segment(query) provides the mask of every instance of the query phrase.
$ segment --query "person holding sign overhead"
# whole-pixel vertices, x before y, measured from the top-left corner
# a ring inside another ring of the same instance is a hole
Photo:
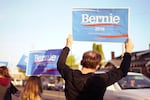
[[[67,36],[66,45],[63,49],[59,57],[57,64],[57,68],[63,78],[64,78],[65,82],[65,92],[66,100],[103,100],[103,98],[106,88],[127,75],[129,67],[130,67],[131,60],[131,56],[130,53],[132,52],[133,48],[133,44],[130,39],[127,39],[125,43],[125,50],[124,56],[119,69],[115,68],[105,73],[98,74],[94,73],[102,66],[98,65],[101,60],[101,55],[98,53],[94,51],[88,51],[84,53],[81,61],[82,69],[80,70],[75,70],[71,69],[67,64],[66,66],[66,59],[68,55],[73,42],[72,35]]]

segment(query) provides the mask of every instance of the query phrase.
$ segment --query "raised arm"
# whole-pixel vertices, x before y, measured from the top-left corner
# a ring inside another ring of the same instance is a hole
[[[131,54],[130,53],[132,52],[133,48],[134,47],[132,42],[131,39],[127,39],[125,42],[125,51],[124,56],[122,62],[120,66],[121,71],[122,69],[123,76],[126,76],[130,66],[131,60]]]
[[[66,64],[66,60],[69,53],[70,49],[72,45],[73,39],[72,41],[72,37],[73,36],[69,35],[66,40],[66,45],[63,49],[59,57],[57,64],[57,68],[59,72],[62,76],[64,79],[66,75],[67,76],[66,74],[69,74],[68,72],[70,71],[68,70],[71,70],[69,66],[67,65]]]
[[[106,86],[112,85],[114,83],[119,80],[123,77],[126,76],[130,67],[131,59],[131,53],[133,48],[133,44],[131,40],[129,39],[127,39],[125,43],[125,51],[122,62],[121,61],[120,68],[116,69],[118,68],[115,68],[107,72],[107,74],[104,78],[106,81]]]

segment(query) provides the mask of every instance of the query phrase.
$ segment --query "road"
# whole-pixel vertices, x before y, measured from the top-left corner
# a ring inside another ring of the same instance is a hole
[[[66,100],[65,97],[64,92],[60,91],[44,90],[42,96],[43,99],[41,100]],[[20,99],[12,95],[12,100],[18,100]],[[21,90],[23,89],[19,87],[20,91]]]
[[[44,91],[44,92],[42,96],[44,99],[45,100],[66,100],[64,94],[64,92],[58,91],[53,91],[47,90],[49,91],[45,90]]]

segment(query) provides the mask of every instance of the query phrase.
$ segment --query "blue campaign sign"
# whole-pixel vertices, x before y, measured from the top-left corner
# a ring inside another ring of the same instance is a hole
[[[58,71],[57,70],[57,62],[60,54],[62,50],[63,49],[56,49],[52,50],[45,50],[30,52],[29,54],[28,63],[26,71],[26,73],[28,76],[33,75],[60,75]]]
[[[100,8],[96,9],[97,8],[73,8],[72,15],[72,23],[73,39],[77,41],[92,41],[109,42],[124,42],[128,37],[128,33],[129,29],[128,26],[128,22],[129,18],[128,17],[129,13],[129,9],[127,8],[117,8],[109,9],[103,8],[105,9]]]
[[[23,54],[17,65],[17,67],[21,68],[23,71],[26,71],[27,61],[28,57],[27,56]]]
[[[6,66],[7,67],[8,66],[8,62],[6,61],[0,61],[0,66]]]

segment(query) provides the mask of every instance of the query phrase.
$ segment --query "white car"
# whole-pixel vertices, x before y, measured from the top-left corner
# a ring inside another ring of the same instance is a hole
[[[23,80],[16,79],[12,79],[11,81],[14,86],[23,86]]]
[[[150,79],[145,76],[144,75],[140,73],[128,72],[128,75],[112,85],[108,87],[107,88],[107,89],[104,96],[104,100],[150,100]]]

